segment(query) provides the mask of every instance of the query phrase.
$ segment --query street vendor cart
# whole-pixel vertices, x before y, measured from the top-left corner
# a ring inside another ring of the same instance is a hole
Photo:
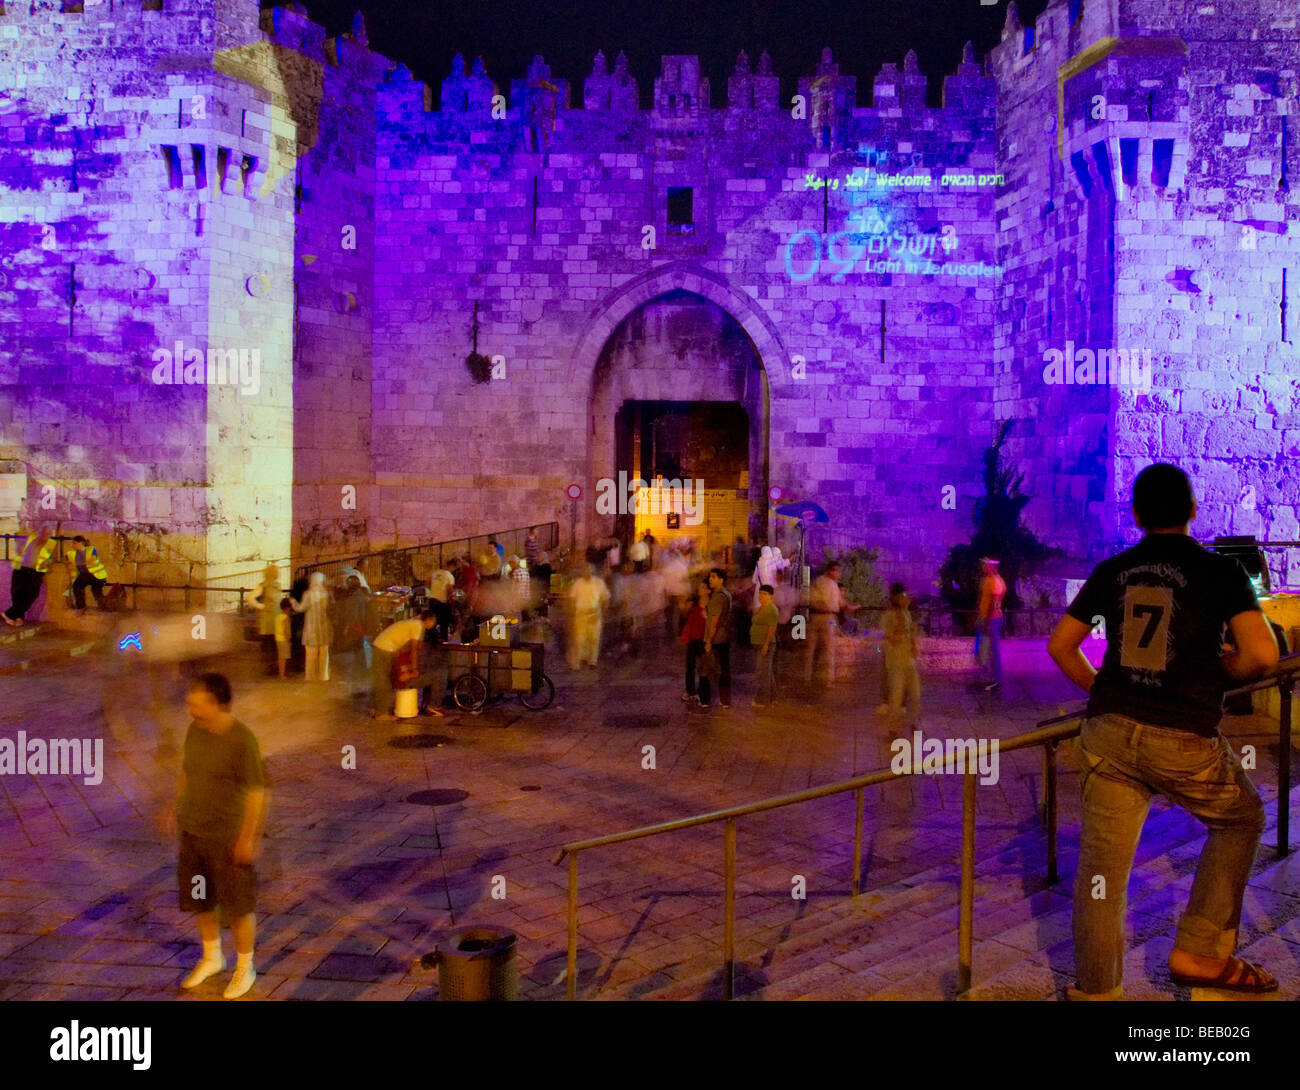
[[[486,621],[480,630],[480,639],[470,644],[445,644],[454,701],[463,710],[480,711],[488,701],[514,692],[523,706],[531,710],[542,710],[550,705],[554,697],[554,684],[544,671],[545,648],[543,644],[519,642],[517,624],[504,629],[499,625],[490,628]]]

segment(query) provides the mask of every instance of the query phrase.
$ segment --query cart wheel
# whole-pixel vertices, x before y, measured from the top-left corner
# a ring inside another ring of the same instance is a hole
[[[542,710],[549,706],[554,698],[555,690],[551,679],[543,673],[536,687],[531,691],[521,691],[518,695],[520,702],[527,708],[531,710]]]
[[[486,702],[487,694],[487,687],[484,681],[476,675],[466,674],[456,679],[453,688],[453,695],[456,705],[463,710],[471,711],[481,709]]]

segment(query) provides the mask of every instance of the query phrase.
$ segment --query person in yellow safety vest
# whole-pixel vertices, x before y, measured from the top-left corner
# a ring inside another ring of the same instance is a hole
[[[95,549],[84,536],[78,535],[73,538],[74,544],[71,559],[76,571],[76,576],[71,588],[74,601],[74,608],[79,611],[85,609],[85,589],[90,586],[98,607],[102,611],[107,609],[104,598],[103,589],[107,582],[107,572]]]
[[[37,531],[27,535],[19,557],[14,561],[11,582],[11,605],[2,615],[6,624],[13,627],[21,627],[27,612],[38,598],[56,546],[49,525],[44,525]]]

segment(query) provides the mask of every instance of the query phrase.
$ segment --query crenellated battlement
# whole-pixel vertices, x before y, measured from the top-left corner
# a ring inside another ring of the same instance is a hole
[[[742,51],[726,81],[727,101],[721,108],[711,105],[711,81],[701,69],[697,55],[662,55],[660,73],[654,78],[650,106],[640,107],[640,80],[630,72],[625,53],[619,53],[612,71],[603,52],[597,52],[580,96],[571,95],[569,80],[553,76],[543,57],[536,57],[524,78],[510,80],[508,97],[487,70],[479,56],[468,69],[465,58],[458,53],[440,89],[438,113],[467,117],[491,114],[495,96],[505,99],[505,108],[513,114],[529,108],[543,89],[556,109],[637,115],[686,123],[729,112],[800,112],[793,102],[779,102],[780,78],[765,51],[754,70],[746,53]],[[813,72],[797,79],[797,92],[809,117],[828,124],[841,116],[930,112],[927,102],[928,78],[921,72],[915,51],[908,51],[901,71],[895,63],[885,63],[871,82],[872,102],[859,105],[857,77],[841,73],[828,47]],[[970,108],[992,98],[994,82],[985,75],[968,42],[958,71],[944,79],[944,105],[936,109]],[[413,82],[408,69],[396,64],[385,82],[402,88]]]
[[[0,0],[0,114],[16,153],[6,157],[0,252],[23,255],[0,270],[0,346],[26,368],[3,439],[47,476],[153,481],[163,464],[175,483],[91,497],[103,524],[167,524],[203,543],[210,564],[259,552],[282,557],[324,525],[344,537],[435,540],[474,527],[568,516],[563,487],[613,473],[619,401],[740,400],[752,424],[749,499],[792,485],[834,503],[840,543],[877,542],[901,577],[930,581],[954,516],[933,514],[936,494],[979,495],[976,467],[995,419],[1011,419],[1041,535],[1079,554],[1123,523],[1122,494],[1139,459],[1192,457],[1216,463],[1205,499],[1207,524],[1253,532],[1233,502],[1245,478],[1222,457],[1300,454],[1285,376],[1295,375],[1295,119],[1300,17],[1279,0],[1052,0],[1030,27],[1010,5],[999,44],[983,59],[968,43],[937,100],[913,50],[871,72],[845,72],[827,47],[784,85],[766,52],[708,72],[697,55],[670,53],[636,71],[623,52],[595,53],[588,71],[555,72],[540,54],[519,73],[490,72],[481,57],[459,54],[431,85],[371,48],[363,18],[333,38],[297,3],[260,11],[255,0]],[[201,398],[149,381],[151,353],[176,344],[259,348],[261,393]],[[1049,378],[1042,363],[1065,346],[1156,355],[1150,391]],[[763,371],[763,382],[709,379],[711,336],[723,312]],[[1267,500],[1285,515],[1265,533],[1293,538],[1300,490],[1278,486]],[[471,350],[493,361],[490,388],[471,385],[462,365]],[[339,486],[355,482],[366,509],[337,522]],[[65,473],[59,444],[77,444],[88,458]],[[1211,390],[1210,357],[1225,379]],[[71,497],[69,519],[92,501]]]

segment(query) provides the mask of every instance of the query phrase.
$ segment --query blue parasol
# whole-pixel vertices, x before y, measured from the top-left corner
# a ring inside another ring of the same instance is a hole
[[[776,514],[797,519],[806,523],[818,523],[829,524],[830,520],[825,511],[816,503],[809,501],[800,501],[780,505],[776,509]]]

